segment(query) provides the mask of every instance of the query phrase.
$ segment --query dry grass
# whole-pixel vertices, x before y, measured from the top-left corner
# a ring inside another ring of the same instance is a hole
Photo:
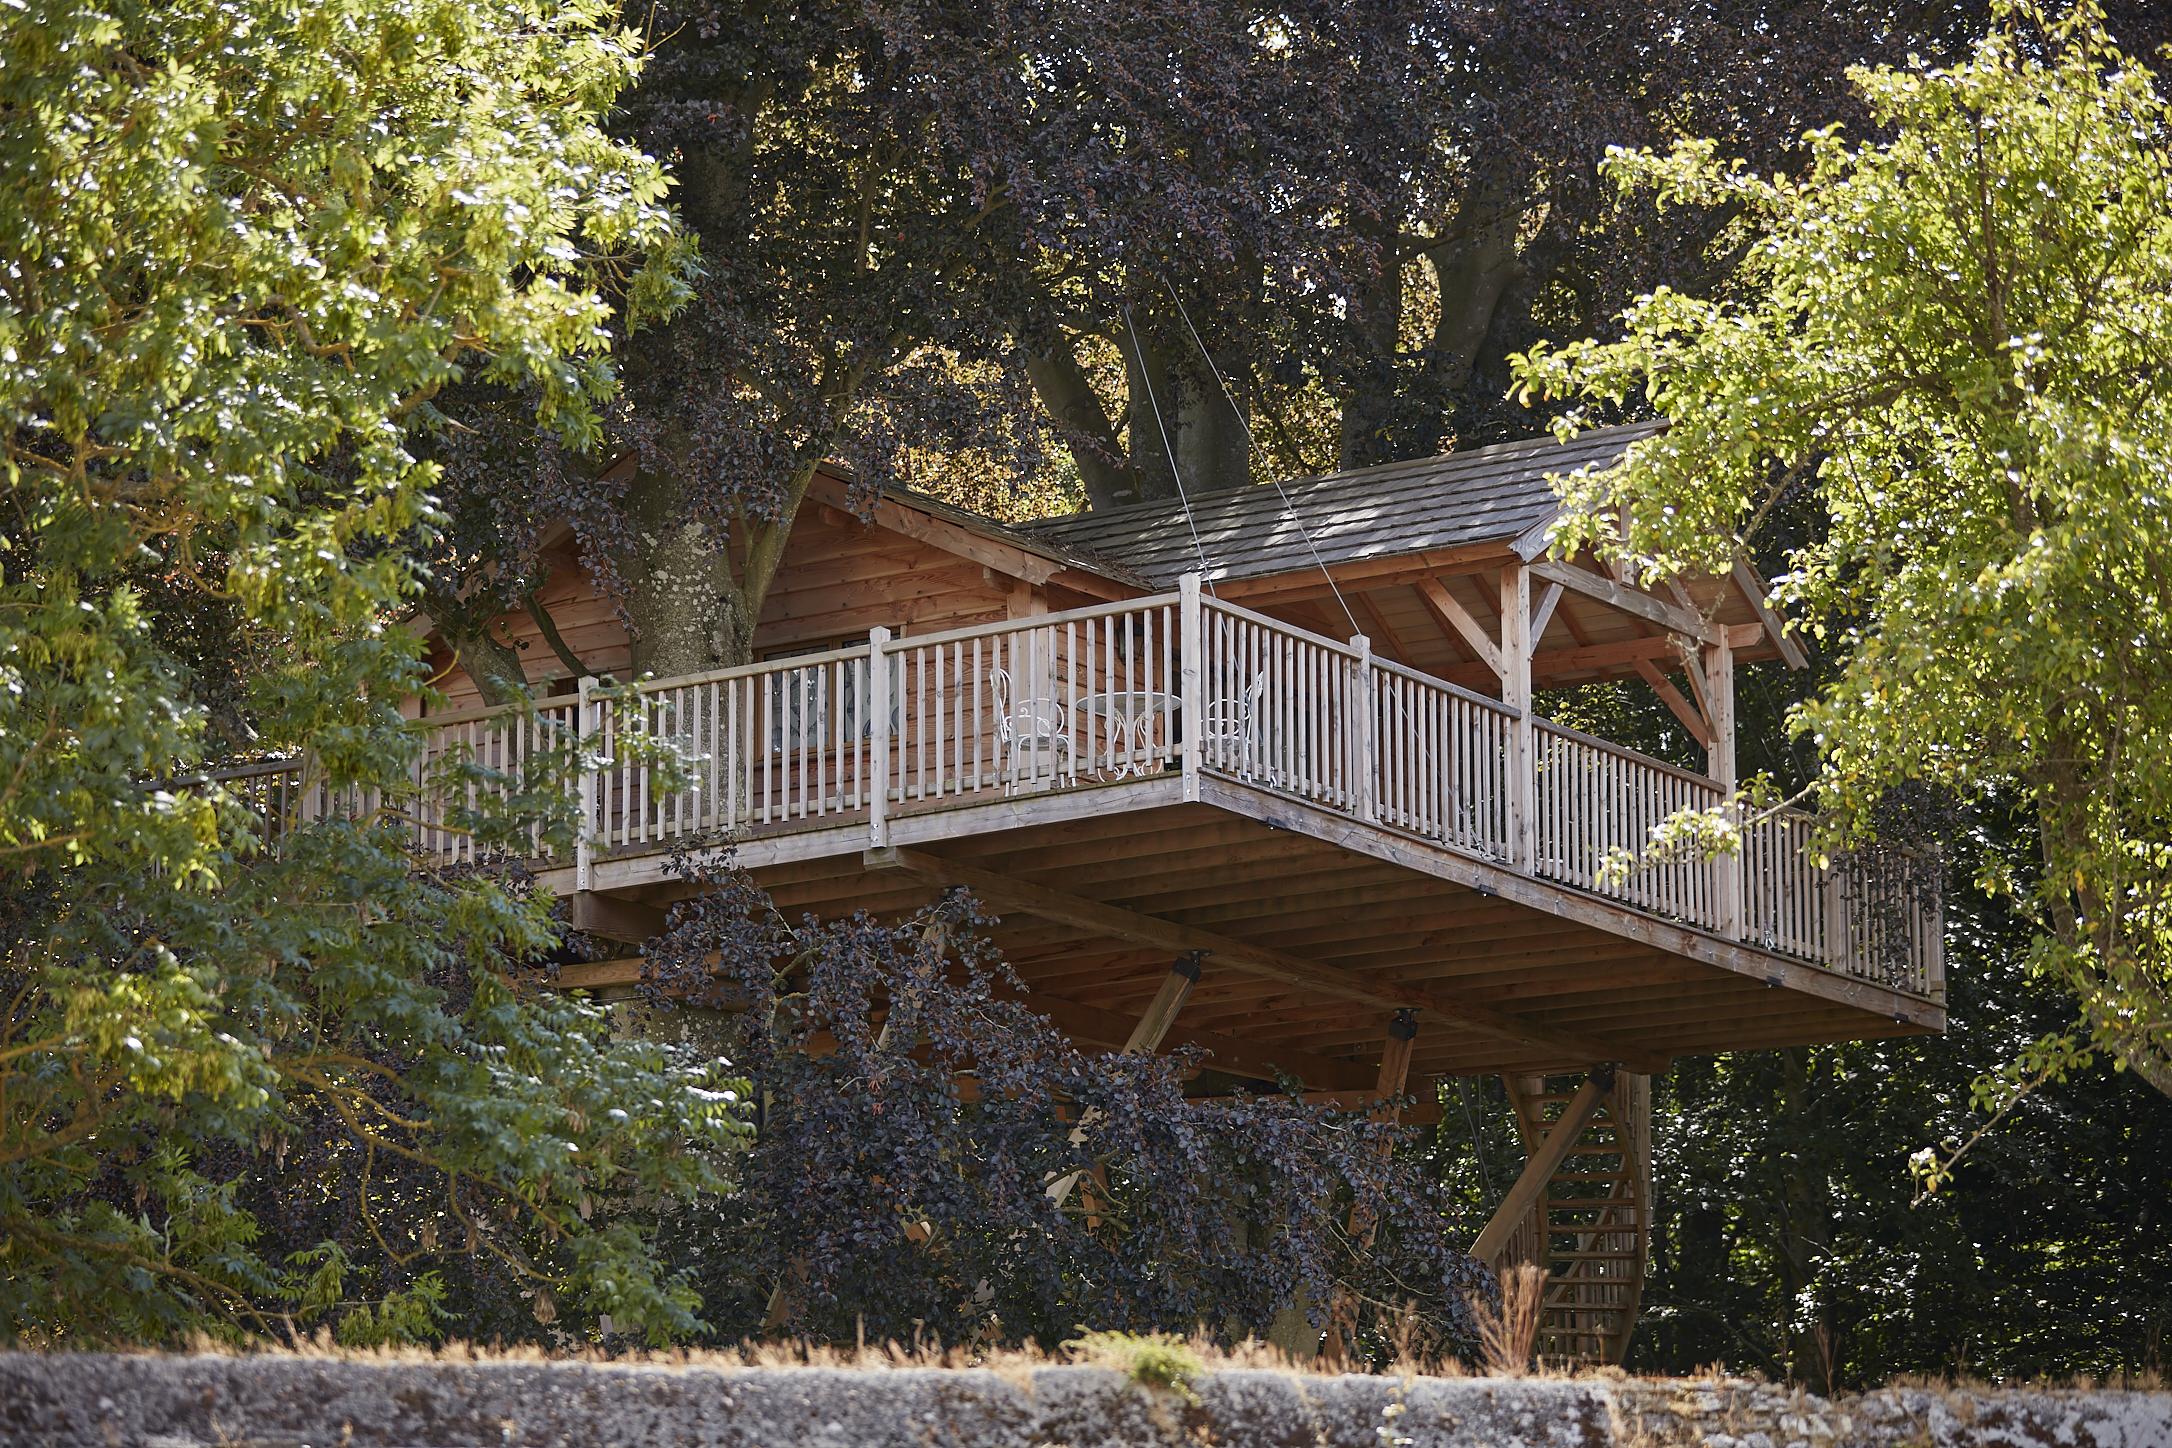
[[[1477,1327],[1483,1367],[1490,1376],[1523,1376],[1533,1365],[1548,1273],[1536,1264],[1525,1263],[1502,1271],[1498,1277],[1500,1296],[1499,1308],[1475,1296],[1468,1301]]]
[[[1037,1369],[1073,1364],[1072,1355],[1031,1350],[948,1346],[930,1341],[836,1346],[795,1341],[746,1342],[730,1348],[659,1350],[485,1345],[465,1342],[385,1348],[346,1348],[322,1332],[292,1345],[268,1343],[244,1346],[202,1336],[187,1343],[186,1352],[217,1356],[289,1356],[380,1363],[572,1363],[606,1367],[732,1369],[736,1368],[979,1369],[1019,1379]],[[1579,1369],[1531,1362],[1536,1333],[1536,1306],[1543,1294],[1544,1274],[1511,1272],[1503,1283],[1504,1311],[1496,1315],[1479,1303],[1477,1317],[1505,1324],[1518,1320],[1517,1303],[1531,1325],[1486,1346],[1479,1370],[1487,1376],[1593,1377],[1616,1381],[1695,1384],[1760,1383],[1763,1377],[1714,1364],[1697,1372],[1670,1377],[1629,1374],[1617,1368]],[[2019,1389],[2042,1391],[2165,1391],[2170,1384],[2161,1372],[2145,1372],[2129,1376],[2036,1378],[1998,1381],[1969,1376],[1900,1375],[1882,1386],[1948,1393],[1990,1393]],[[1201,1336],[1184,1343],[1209,1372],[1236,1369],[1268,1369],[1325,1377],[1367,1370],[1321,1358],[1297,1359],[1259,1339],[1225,1347]],[[1473,1369],[1455,1361],[1405,1357],[1380,1369],[1380,1376],[1457,1378],[1472,1375]],[[97,1349],[157,1355],[162,1348],[107,1348]],[[22,1343],[15,1350],[40,1351],[38,1345]],[[86,1343],[68,1350],[91,1350]]]

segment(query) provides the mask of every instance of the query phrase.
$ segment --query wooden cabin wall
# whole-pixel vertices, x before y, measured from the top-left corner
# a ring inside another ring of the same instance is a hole
[[[784,562],[767,598],[756,633],[756,656],[828,647],[864,637],[877,625],[905,634],[924,634],[1093,602],[1058,588],[1034,588],[934,545],[882,529],[835,508],[811,503],[793,528]],[[630,672],[631,642],[611,603],[599,595],[583,570],[568,561],[538,593],[566,643],[591,674],[624,677]],[[575,678],[524,611],[502,615],[497,628],[516,645],[538,698],[573,690]],[[483,701],[473,683],[440,646],[430,660],[451,711],[476,707]]]

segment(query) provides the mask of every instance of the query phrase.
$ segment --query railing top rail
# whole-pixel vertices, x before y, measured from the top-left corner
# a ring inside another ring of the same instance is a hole
[[[1716,800],[1724,794],[1716,782],[1707,777],[1671,764],[1605,739],[1541,717],[1534,717],[1533,726],[1539,731],[1574,741],[1597,750],[1674,777],[1711,793]]]
[[[411,727],[432,728],[477,722],[487,719],[513,715],[522,711],[523,705],[516,703],[494,706],[478,706],[436,714],[425,715],[409,722]],[[538,712],[559,708],[572,707],[579,703],[579,695],[554,695],[532,701],[531,707]]]
[[[1252,610],[1214,598],[1209,597],[1202,600],[1203,610],[1242,619],[1270,631],[1311,643],[1354,660],[1359,655],[1344,641],[1338,641]]]
[[[816,653],[796,654],[695,673],[643,679],[636,684],[636,691],[644,694],[777,673],[791,672],[847,660],[866,658],[868,644],[861,642]]]
[[[903,653],[919,647],[964,641],[1119,615],[1161,605],[1176,605],[1180,595],[1171,592],[1025,618],[1016,618],[931,633],[897,637],[884,646],[885,653]],[[645,679],[636,688],[646,693],[781,672],[788,672],[867,657],[868,643],[858,642],[818,653],[798,654],[690,674]]]
[[[1180,601],[1179,593],[1169,592],[1023,618],[1011,618],[931,633],[896,637],[885,646],[885,653],[903,653],[921,647],[963,642],[1009,633],[1031,632],[1043,628],[1117,616],[1162,607],[1176,608]]]
[[[1476,706],[1510,718],[1516,713],[1498,700],[1416,669],[1376,655],[1373,660],[1374,667],[1381,672],[1401,677],[1452,695]]]
[[[176,784],[184,785],[199,782],[222,782],[301,772],[304,762],[300,755],[256,761],[247,764],[210,770],[164,782],[166,788]]]

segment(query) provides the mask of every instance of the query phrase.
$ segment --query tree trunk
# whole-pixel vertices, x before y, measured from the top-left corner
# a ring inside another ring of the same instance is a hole
[[[758,600],[751,610],[733,573],[726,540],[693,517],[687,488],[676,478],[644,473],[635,480],[626,499],[633,540],[631,555],[619,564],[627,584],[627,607],[633,627],[632,664],[634,675],[678,676],[750,662]]]
[[[453,652],[460,669],[475,684],[485,705],[496,707],[515,702],[527,695],[527,679],[519,650],[492,632],[496,616],[493,606],[478,606],[454,594],[432,588],[424,593],[423,606],[436,630]]]
[[[1819,1292],[1820,1258],[1829,1252],[1832,1211],[1828,1181],[1801,1143],[1816,1142],[1823,1124],[1815,1120],[1817,1088],[1810,1076],[1811,1056],[1805,1047],[1780,1051],[1782,1117],[1789,1128],[1778,1168],[1776,1224],[1784,1303],[1789,1317],[1785,1329],[1785,1359],[1790,1376],[1828,1394],[1838,1385],[1839,1331],[1832,1303]],[[1806,1299],[1817,1303],[1807,1323],[1798,1323],[1794,1314]]]
[[[1403,239],[1390,235],[1379,240],[1380,271],[1353,297],[1351,323],[1358,355],[1340,419],[1339,462],[1345,469],[1439,452],[1462,390],[1468,386],[1505,294],[1522,273],[1517,238],[1523,212],[1522,198],[1501,186],[1486,186],[1465,200],[1447,234],[1422,252],[1435,280],[1439,307],[1421,368],[1414,373],[1398,364],[1405,297],[1398,249]]]
[[[1128,399],[1127,436],[1133,469],[1140,478],[1144,498],[1194,496],[1251,482],[1249,442],[1242,413],[1234,407],[1179,319],[1174,330],[1142,323],[1124,339]],[[1161,340],[1173,335],[1182,341]]]
[[[1144,486],[1069,340],[1056,332],[1044,343],[1026,345],[1027,374],[1041,402],[1058,424],[1084,484],[1090,508],[1105,509],[1140,500]]]
[[[1358,349],[1339,418],[1338,466],[1349,470],[1393,459],[1408,400],[1404,397],[1397,365],[1402,317],[1405,303],[1399,237],[1391,234],[1378,240],[1379,270],[1352,296],[1350,322]]]

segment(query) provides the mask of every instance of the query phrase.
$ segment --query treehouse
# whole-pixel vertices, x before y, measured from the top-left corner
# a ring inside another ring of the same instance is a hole
[[[597,679],[627,676],[629,638],[569,556],[540,596],[557,639],[526,614],[504,619],[542,704],[533,717],[486,708],[443,654],[454,709],[417,720],[432,748],[510,769],[548,733],[597,734],[608,765],[581,780],[582,842],[534,865],[585,930],[639,947],[686,885],[670,855],[687,838],[722,834],[786,912],[903,912],[961,885],[1001,918],[994,935],[1039,1009],[1081,1043],[1133,1050],[1201,1048],[1200,1094],[1289,1079],[1320,1100],[1435,1099],[1442,1078],[1492,1073],[1506,1080],[1530,1158],[1477,1247],[1491,1261],[1536,1260],[1550,1268],[1544,1345],[1555,1356],[1618,1361],[1635,1318],[1649,1202],[1649,1077],[1680,1055],[1940,1031],[1944,1023],[1939,907],[1867,869],[1823,869],[1803,851],[1810,822],[1785,812],[1747,826],[1738,854],[1650,858],[1650,830],[1677,810],[1720,805],[1735,782],[1733,680],[1744,661],[1802,662],[1747,568],[1652,593],[1586,557],[1548,557],[1553,474],[1612,462],[1643,428],[1527,442],[1010,528],[905,491],[884,494],[863,519],[839,476],[818,476],[758,625],[754,664],[638,683],[638,723],[692,760],[676,787],[613,750],[627,715],[599,705]],[[1704,750],[1704,770],[1686,770],[1541,717],[1541,691],[1606,679],[1652,688]],[[566,984],[623,987],[640,967],[629,957],[565,970]],[[418,845],[460,859],[468,842],[425,819]]]

